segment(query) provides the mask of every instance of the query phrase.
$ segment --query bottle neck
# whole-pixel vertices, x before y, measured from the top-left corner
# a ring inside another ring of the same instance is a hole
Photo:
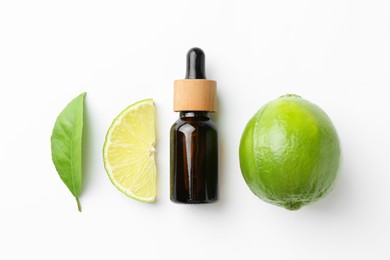
[[[196,117],[209,118],[211,117],[210,112],[204,111],[180,111],[180,117],[194,118]]]

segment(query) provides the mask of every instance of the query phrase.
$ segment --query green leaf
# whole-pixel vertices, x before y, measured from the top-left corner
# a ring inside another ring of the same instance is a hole
[[[84,107],[84,102],[86,93],[82,93],[70,102],[58,116],[54,126],[51,138],[51,143],[52,159],[56,169],[60,177],[65,184],[76,199],[79,211],[81,212],[81,206],[78,198],[81,191],[82,183],[82,139],[83,129]]]

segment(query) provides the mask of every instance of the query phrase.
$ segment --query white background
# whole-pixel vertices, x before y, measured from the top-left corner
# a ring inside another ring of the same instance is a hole
[[[389,245],[390,239],[390,174],[389,167],[390,145],[390,2],[386,0],[354,1],[341,0],[205,1],[2,1],[0,5],[0,109],[1,116],[0,140],[0,259],[390,259]],[[343,164],[338,182],[333,192],[323,200],[294,212],[265,203],[251,193],[240,173],[238,155],[240,137],[247,121],[265,103],[287,93],[296,93],[322,107],[331,118],[338,131],[343,146]],[[184,78],[185,56],[188,49],[195,46],[202,47],[207,56],[207,77],[218,81],[219,111],[216,117],[220,132],[221,154],[220,202],[214,204],[197,206],[176,205],[169,201],[169,128],[178,116],[172,110],[173,80]],[[126,197],[111,184],[103,168],[101,152],[106,131],[116,115],[131,103],[149,97],[154,98],[157,112],[157,131],[158,201],[153,204],[140,203]],[[83,213],[77,211],[76,202],[58,176],[51,161],[50,136],[56,117],[68,102],[83,91],[87,91],[84,154],[84,183],[81,198]]]

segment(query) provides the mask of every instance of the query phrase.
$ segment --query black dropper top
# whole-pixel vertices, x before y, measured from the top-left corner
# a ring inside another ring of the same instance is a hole
[[[206,79],[205,68],[205,55],[202,49],[196,47],[190,49],[187,54],[187,63],[186,74],[185,79]]]

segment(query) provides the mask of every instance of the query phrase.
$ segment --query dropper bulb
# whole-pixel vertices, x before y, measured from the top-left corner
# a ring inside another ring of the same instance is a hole
[[[187,62],[186,75],[185,79],[206,79],[205,66],[205,55],[202,49],[196,47],[190,49],[187,54]]]

